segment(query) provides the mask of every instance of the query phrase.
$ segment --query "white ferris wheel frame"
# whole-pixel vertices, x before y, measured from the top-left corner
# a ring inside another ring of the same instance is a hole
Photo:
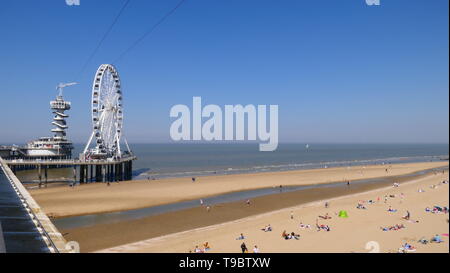
[[[95,147],[92,151],[93,154],[104,154],[108,156],[121,156],[122,152],[120,146],[120,141],[122,137],[123,117],[123,98],[119,74],[114,66],[110,64],[102,64],[97,70],[92,87],[91,112],[91,118],[93,131],[83,153],[86,154],[93,139],[95,139]],[[128,144],[125,139],[125,143],[129,151]]]

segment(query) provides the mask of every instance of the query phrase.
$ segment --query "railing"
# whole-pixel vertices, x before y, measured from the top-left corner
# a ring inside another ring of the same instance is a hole
[[[14,163],[27,163],[31,164],[36,163],[66,163],[70,164],[75,163],[73,164],[80,163],[85,163],[94,162],[92,163],[101,162],[118,162],[137,159],[136,158],[136,156],[125,156],[127,157],[123,157],[115,159],[88,159],[84,160],[76,159],[16,159],[4,160],[7,164]]]

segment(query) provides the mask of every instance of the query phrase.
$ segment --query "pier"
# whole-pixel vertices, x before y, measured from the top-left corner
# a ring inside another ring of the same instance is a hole
[[[17,159],[4,160],[4,163],[8,165],[14,174],[18,171],[28,169],[36,169],[38,174],[40,184],[47,184],[47,170],[54,167],[61,168],[73,168],[73,181],[81,184],[91,182],[111,182],[128,180],[132,180],[132,161],[136,160],[136,156],[128,156],[115,159],[95,160],[63,159],[65,160]]]
[[[22,184],[14,174],[5,161],[0,156],[0,253],[4,252],[9,253],[58,253],[71,252],[66,247],[66,241]]]

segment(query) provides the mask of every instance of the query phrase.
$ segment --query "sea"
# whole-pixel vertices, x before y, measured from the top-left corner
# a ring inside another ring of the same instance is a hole
[[[167,144],[130,144],[131,151],[138,157],[133,163],[133,179],[156,179],[178,177],[189,177],[268,172],[274,172],[295,170],[381,164],[423,162],[449,160],[449,144],[303,144],[281,143],[276,151],[270,152],[260,152],[257,144],[215,144],[190,144],[182,143]],[[65,169],[50,169],[48,176],[49,182],[56,182],[73,183],[73,169],[67,168]],[[38,182],[37,170],[33,170],[19,171],[17,175],[24,184]],[[73,158],[77,156],[85,147],[81,144],[74,144]]]
[[[442,160],[448,160],[449,150],[449,144],[303,144],[281,143],[276,151],[270,152],[260,152],[257,144],[195,144],[177,143],[175,144],[129,144],[132,151],[138,158],[133,164],[133,179],[180,177],[188,177],[247,173],[270,172],[358,165],[437,161]],[[74,155],[82,151],[82,145],[75,145]]]

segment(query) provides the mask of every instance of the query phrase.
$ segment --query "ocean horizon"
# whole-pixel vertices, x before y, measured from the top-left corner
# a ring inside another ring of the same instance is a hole
[[[236,144],[212,143],[164,143],[144,144],[134,143],[129,146],[138,159],[133,164],[133,179],[155,179],[171,177],[183,177],[268,172],[335,167],[344,166],[378,164],[420,162],[448,159],[449,151],[449,144],[315,144],[293,143],[280,143],[278,149],[273,152],[259,152],[257,143],[248,144],[240,143]],[[75,144],[74,157],[83,150],[83,144]]]

